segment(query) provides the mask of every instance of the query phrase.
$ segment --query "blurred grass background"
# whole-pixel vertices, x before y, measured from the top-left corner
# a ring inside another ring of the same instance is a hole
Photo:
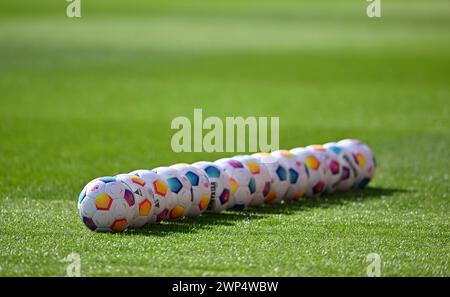
[[[449,275],[449,205],[448,201],[450,69],[450,5],[448,1],[382,0],[382,18],[366,17],[367,1],[253,1],[247,0],[215,1],[130,1],[82,0],[82,19],[70,19],[64,14],[68,3],[62,0],[26,1],[2,0],[0,6],[0,205],[4,223],[0,227],[0,275],[55,275],[64,272],[59,259],[74,250],[84,252],[87,275],[365,275],[365,254],[381,249],[386,260],[385,275]],[[374,189],[396,189],[400,191],[355,193],[296,206],[293,211],[281,205],[274,213],[252,210],[180,223],[165,224],[132,237],[90,234],[78,220],[75,209],[75,200],[81,187],[94,177],[185,161],[212,160],[230,153],[172,153],[170,146],[170,121],[177,116],[193,117],[193,108],[203,108],[204,116],[280,116],[280,146],[286,148],[353,137],[366,141],[375,151],[380,163]],[[136,254],[123,255],[127,246],[138,250],[143,244],[155,250],[139,255],[143,260],[135,263]],[[95,249],[110,242],[109,253],[115,256],[113,263]],[[205,242],[211,250],[204,265],[193,262],[205,248]],[[226,224],[208,225],[215,220],[224,220],[231,217]],[[218,244],[232,247],[223,256]],[[376,198],[363,203],[352,199],[360,197]],[[153,233],[172,234],[164,238],[152,237]],[[252,251],[245,247],[248,242],[256,243]],[[378,234],[372,237],[375,223]]]

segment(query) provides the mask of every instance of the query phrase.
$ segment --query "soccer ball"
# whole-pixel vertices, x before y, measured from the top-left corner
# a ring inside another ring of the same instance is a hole
[[[341,179],[342,171],[340,163],[338,158],[333,154],[328,151],[324,146],[320,145],[311,145],[306,147],[306,149],[313,151],[324,164],[324,172],[326,183],[324,193],[332,193],[336,190],[337,186]]]
[[[256,158],[260,163],[265,165],[268,170],[271,177],[271,187],[270,191],[265,200],[265,202],[270,204],[277,203],[281,202],[287,192],[289,186],[288,165],[284,160],[280,160],[268,153],[257,153],[252,155],[252,157]]]
[[[148,222],[153,224],[158,223],[167,218],[168,218],[169,212],[171,208],[171,204],[173,200],[171,193],[167,184],[158,174],[153,171],[149,170],[141,170],[132,171],[130,174],[137,176],[144,180],[146,184],[145,186],[150,188],[153,194],[153,206],[154,211]]]
[[[271,177],[269,172],[266,166],[258,161],[256,158],[250,156],[244,155],[240,155],[232,158],[242,163],[252,174],[255,180],[256,187],[255,188],[255,192],[251,201],[249,205],[252,206],[258,206],[264,203],[270,192],[271,186]]]
[[[289,151],[296,155],[306,166],[306,173],[309,179],[308,185],[306,188],[305,195],[308,197],[319,196],[324,192],[326,185],[326,169],[325,165],[323,161],[318,154],[310,150],[303,148],[296,148]]]
[[[225,172],[227,172],[231,178],[232,194],[234,198],[234,208],[239,210],[243,209],[248,206],[253,198],[256,191],[256,183],[255,179],[249,169],[244,166],[240,161],[234,159],[228,158],[224,158],[216,161],[214,163],[219,166],[223,168]]]
[[[154,199],[152,190],[147,186],[145,181],[141,178],[135,175],[127,174],[121,174],[116,176],[116,179],[123,182],[129,186],[134,194],[135,200],[138,210],[136,218],[129,224],[129,228],[139,228],[150,222],[151,217],[153,216],[154,210],[153,203],[154,205]]]
[[[321,145],[310,145],[306,147],[305,148],[305,149],[310,151],[319,161],[319,166],[318,170],[321,176],[321,179],[325,181],[323,192],[326,192],[327,189],[331,183],[330,181],[330,177],[327,165],[329,156],[326,149]]]
[[[355,171],[350,159],[351,154],[347,148],[341,146],[334,142],[330,142],[323,145],[326,148],[330,155],[336,157],[340,165],[341,169],[340,179],[335,186],[336,190],[344,191],[350,189],[353,185],[355,178]]]
[[[78,209],[80,217],[84,224],[91,230],[99,232],[123,232],[135,218],[138,211],[134,195],[131,189],[128,185],[114,177],[102,177],[93,180],[87,184],[79,195],[78,204]]]
[[[365,144],[358,140],[354,139],[346,139],[338,142],[339,145],[343,147],[348,148],[351,154],[350,159],[356,170],[356,177],[353,186],[357,188],[364,188],[371,180],[374,176],[376,168],[376,160],[374,155],[371,149]]]
[[[278,150],[271,153],[274,157],[278,159],[288,165],[289,179],[289,186],[284,198],[287,201],[297,201],[304,196],[309,182],[308,177],[306,173],[306,166],[300,158],[292,153],[286,150]]]
[[[188,164],[177,164],[170,167],[177,169],[185,177],[189,180],[191,185],[192,205],[186,212],[185,215],[191,217],[195,217],[201,215],[207,208],[210,201],[211,195],[211,190],[209,181],[207,176],[205,172],[201,169]]]
[[[211,199],[206,212],[218,213],[224,210],[233,206],[234,202],[231,193],[231,179],[229,175],[220,167],[211,162],[201,161],[202,162],[197,162],[191,165],[205,171],[210,183],[211,193]]]
[[[191,187],[190,183],[186,176],[182,176],[176,169],[168,167],[159,167],[154,169],[153,169],[167,184],[169,188],[169,192],[172,194],[170,198],[171,200],[171,207],[169,213],[169,219],[173,220],[182,219],[185,215],[188,209],[192,206],[192,202]]]

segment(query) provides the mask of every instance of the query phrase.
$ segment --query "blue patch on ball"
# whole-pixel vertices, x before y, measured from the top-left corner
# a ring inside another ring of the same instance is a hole
[[[290,183],[292,184],[296,184],[298,179],[299,175],[294,169],[290,168],[289,171]]]
[[[180,182],[178,178],[174,177],[167,179],[167,182],[171,191],[175,193],[179,193],[183,186],[181,182]]]
[[[99,178],[99,180],[105,183],[115,182],[116,180],[116,178],[114,177],[103,177]]]
[[[199,179],[198,175],[193,172],[190,171],[186,173],[186,176],[189,180],[192,186],[198,186],[199,184]]]
[[[217,168],[213,166],[209,166],[205,168],[205,172],[207,173],[208,177],[215,178],[219,178],[220,176],[220,170]]]
[[[251,194],[255,193],[256,189],[256,182],[254,178],[255,177],[251,177],[250,181],[248,186]]]
[[[279,166],[276,171],[276,173],[278,176],[280,180],[280,181],[284,181],[287,180],[287,172],[285,168],[281,166]]]

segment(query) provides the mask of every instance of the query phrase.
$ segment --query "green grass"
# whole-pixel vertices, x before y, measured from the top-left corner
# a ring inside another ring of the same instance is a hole
[[[365,276],[367,267],[366,256],[370,253],[381,254],[383,276],[450,276],[450,204],[449,200],[450,92],[450,9],[447,1],[382,1],[382,19],[368,19],[365,14],[366,1],[283,1],[153,1],[84,1],[83,17],[78,20],[65,18],[65,1],[24,1],[2,0],[0,6],[0,236],[0,276],[64,275],[66,264],[61,260],[73,251],[81,255],[83,275],[127,275],[174,276],[261,275],[298,276],[340,275]],[[163,224],[121,234],[99,234],[91,232],[80,222],[76,209],[76,199],[81,188],[92,178],[183,161],[214,160],[230,153],[172,153],[170,122],[176,116],[193,116],[193,108],[204,109],[204,116],[280,116],[280,146],[287,148],[351,137],[362,139],[374,149],[379,163],[377,175],[369,189],[306,200],[294,205],[266,206],[241,212],[230,212]]]

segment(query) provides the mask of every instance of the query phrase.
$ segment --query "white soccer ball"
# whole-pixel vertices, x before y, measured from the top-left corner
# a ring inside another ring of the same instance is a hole
[[[246,155],[240,155],[232,158],[242,163],[252,174],[254,178],[256,183],[255,192],[249,206],[258,206],[264,203],[268,196],[270,192],[272,180],[269,171],[265,165],[259,162],[259,160],[253,157]]]
[[[185,215],[189,217],[195,217],[200,215],[205,212],[209,204],[211,197],[211,190],[209,180],[205,172],[201,169],[197,167],[187,164],[176,164],[171,167],[177,170],[190,181],[191,187],[192,202],[192,206],[186,211]]]
[[[376,160],[374,155],[371,149],[367,145],[360,141],[355,139],[345,139],[338,142],[339,145],[346,148],[350,151],[351,155],[350,159],[356,170],[356,175],[355,180],[353,186],[357,188],[362,188],[366,187],[369,182],[373,179],[375,173],[376,167]]]
[[[170,191],[169,192],[173,194],[170,196],[171,202],[171,207],[169,211],[169,220],[175,220],[182,219],[185,215],[187,211],[192,205],[191,185],[187,177],[181,175],[176,169],[168,167],[159,167],[151,170],[155,171],[167,184]]]
[[[147,186],[145,181],[141,178],[135,175],[127,174],[121,174],[116,176],[117,180],[119,180],[127,184],[131,189],[134,195],[136,201],[137,207],[137,215],[134,220],[130,223],[129,228],[139,228],[150,222],[151,217],[153,216],[154,210],[153,203],[154,205],[154,199],[152,190]]]
[[[84,224],[91,230],[99,232],[123,232],[135,218],[138,212],[135,198],[131,189],[128,185],[114,177],[102,177],[93,180],[87,184],[79,195],[78,204],[79,215]]]
[[[338,159],[340,166],[341,170],[340,179],[338,183],[336,184],[335,189],[337,190],[344,191],[349,189],[353,186],[355,179],[355,169],[354,169],[350,159],[351,157],[351,152],[345,147],[341,146],[334,142],[330,142],[323,145],[331,155],[333,155]]]
[[[270,153],[275,157],[282,162],[288,165],[289,186],[284,198],[287,201],[297,201],[304,196],[309,183],[309,179],[306,170],[306,164],[299,157],[292,153],[286,150],[278,150]]]
[[[231,178],[231,182],[232,194],[234,201],[233,208],[239,210],[243,209],[249,205],[255,194],[256,190],[256,183],[255,179],[249,170],[239,161],[234,159],[228,158],[224,158],[216,161],[214,163],[219,166],[223,168],[225,172],[227,172]]]
[[[271,189],[265,201],[265,202],[270,204],[277,203],[281,202],[287,192],[289,187],[288,164],[284,160],[280,160],[268,153],[256,153],[251,156],[255,158],[265,165],[268,170],[271,177]]]
[[[191,165],[205,171],[210,183],[211,193],[211,199],[206,212],[218,213],[224,210],[230,208],[234,204],[233,199],[231,193],[231,179],[229,175],[219,166],[211,162],[201,161],[202,162],[197,162]]]
[[[172,208],[173,199],[172,194],[169,190],[168,184],[154,171],[141,169],[131,172],[130,174],[138,176],[146,182],[146,187],[149,187],[153,194],[153,200],[154,210],[152,215],[149,219],[149,223],[153,224],[161,222],[163,220],[168,218],[170,209]]]
[[[326,185],[327,181],[326,172],[326,167],[324,161],[314,152],[310,150],[303,148],[296,148],[289,151],[296,155],[306,166],[306,173],[309,179],[308,187],[307,185],[305,193],[307,197],[319,196],[324,192]]]
[[[334,154],[330,152],[322,145],[310,145],[305,148],[314,152],[324,165],[324,173],[326,182],[324,192],[329,194],[335,192],[339,183],[341,179],[342,171],[340,163],[338,158]]]

